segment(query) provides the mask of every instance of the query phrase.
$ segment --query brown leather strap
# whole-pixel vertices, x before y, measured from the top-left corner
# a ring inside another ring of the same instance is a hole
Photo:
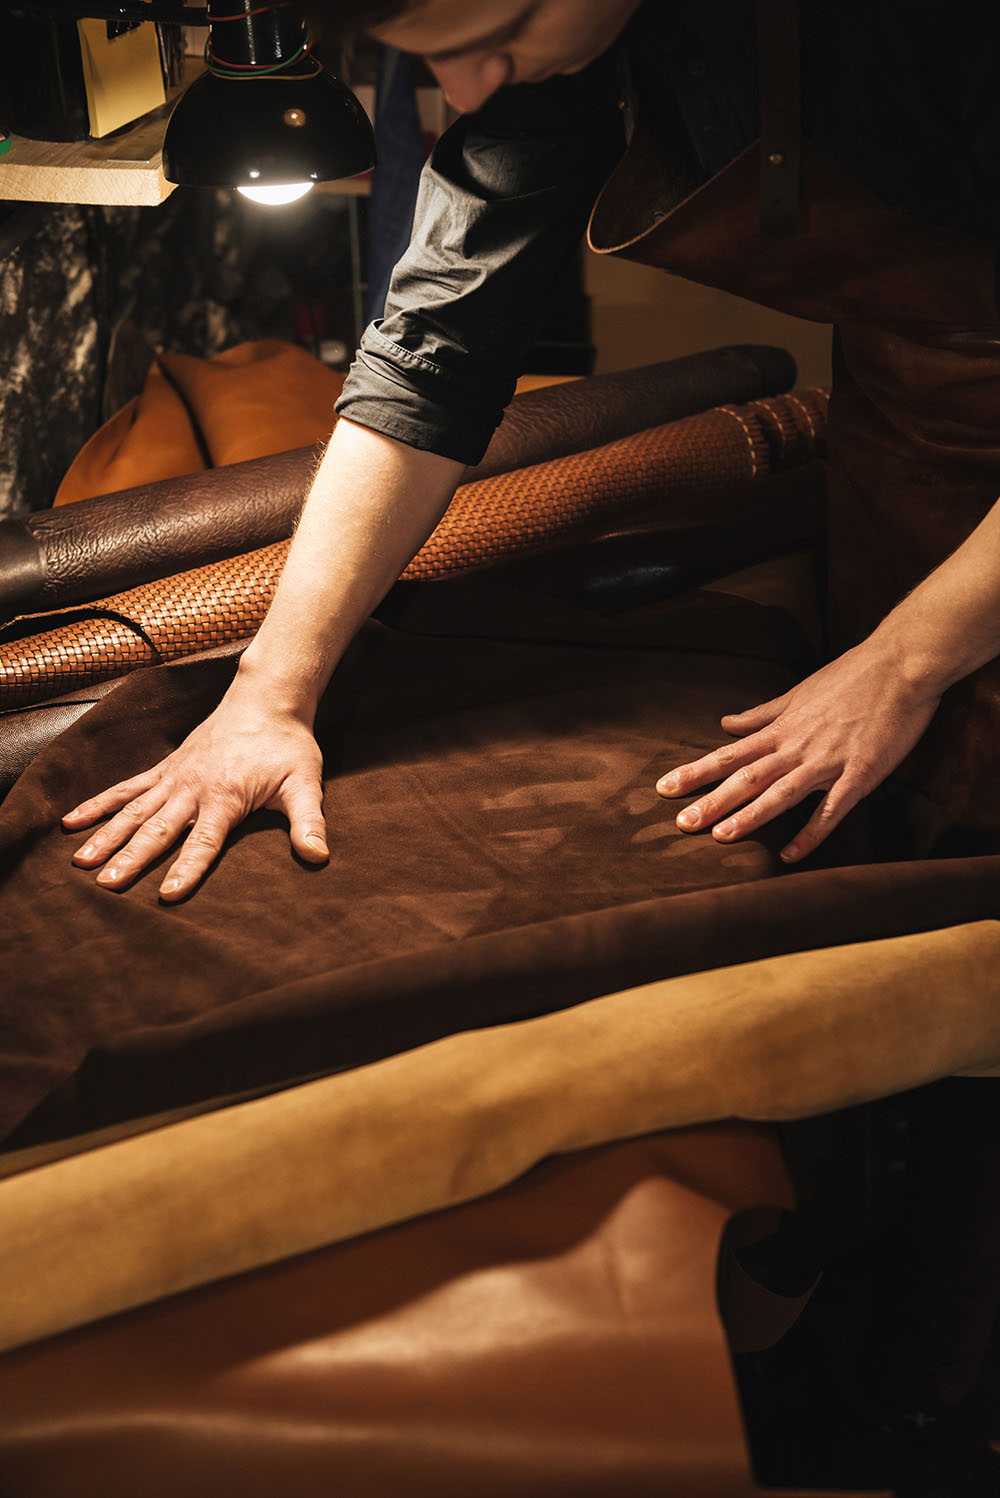
[[[786,236],[800,231],[801,123],[801,62],[798,0],[757,0],[757,28],[761,129],[761,166],[760,229],[764,236]]]

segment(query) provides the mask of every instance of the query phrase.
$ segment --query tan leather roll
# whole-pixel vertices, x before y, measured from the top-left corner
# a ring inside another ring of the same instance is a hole
[[[0,1184],[0,1281],[8,1288],[0,1303],[0,1348],[9,1348],[178,1292],[485,1194],[515,1179],[544,1157],[657,1130],[736,1116],[764,1120],[807,1116],[915,1086],[954,1072],[990,1067],[1000,1061],[1000,1008],[995,1004],[1000,922],[984,921],[936,932],[790,955],[646,985],[534,1021],[460,1034],[382,1062],[173,1126],[19,1175]]]

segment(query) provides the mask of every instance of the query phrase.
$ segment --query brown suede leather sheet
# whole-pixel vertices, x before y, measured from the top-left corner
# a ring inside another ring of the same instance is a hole
[[[78,840],[59,830],[61,811],[163,756],[212,708],[230,678],[232,659],[201,661],[142,672],[98,704],[32,763],[0,810],[3,898],[0,1090],[3,1135],[20,1145],[215,1095],[363,1063],[456,1031],[527,1017],[651,979],[789,951],[945,926],[997,914],[1000,858],[785,873],[775,859],[787,826],[732,847],[679,834],[653,787],[658,772],[720,741],[719,714],[773,695],[791,679],[801,642],[782,613],[707,592],[615,621],[510,597],[479,608],[475,625],[496,638],[431,637],[371,624],[334,678],[316,727],[325,752],[332,862],[317,871],[293,860],[282,818],[258,813],[241,827],[201,892],[180,907],[159,906],[155,871],[123,895],[111,894],[68,863]],[[856,817],[826,857],[854,864],[865,855]]]

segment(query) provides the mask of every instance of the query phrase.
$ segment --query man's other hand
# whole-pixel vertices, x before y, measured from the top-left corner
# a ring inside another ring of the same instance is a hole
[[[811,817],[780,854],[784,862],[798,862],[813,852],[845,817],[894,770],[926,731],[941,697],[906,676],[898,656],[874,636],[811,675],[783,696],[720,720],[723,730],[739,739],[668,773],[657,782],[657,792],[666,797],[685,797],[717,781],[716,788],[679,813],[675,823],[684,832],[710,831],[717,840],[728,843],[746,836],[819,790],[824,793]]]

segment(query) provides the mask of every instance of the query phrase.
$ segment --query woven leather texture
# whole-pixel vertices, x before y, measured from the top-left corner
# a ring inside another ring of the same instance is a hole
[[[821,451],[828,393],[811,390],[718,409],[629,436],[592,450],[462,486],[432,536],[403,573],[404,578],[424,581],[442,578],[575,539],[581,540],[621,526],[634,517],[668,513],[680,496],[690,499],[753,482],[778,469],[808,461]],[[264,618],[287,555],[287,541],[141,585],[86,606],[38,616],[38,632],[23,635],[31,617],[19,621],[19,637],[0,644],[0,707],[22,706],[136,669],[215,647],[254,633]],[[52,625],[62,612],[67,622]]]

